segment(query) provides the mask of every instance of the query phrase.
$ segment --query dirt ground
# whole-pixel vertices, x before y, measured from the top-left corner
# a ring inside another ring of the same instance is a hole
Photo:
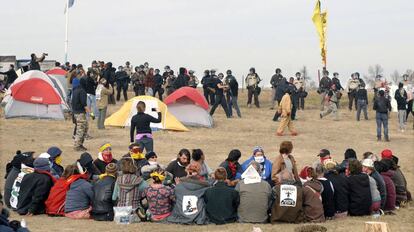
[[[354,148],[361,159],[363,152],[371,151],[378,155],[385,148],[391,149],[400,159],[400,164],[409,184],[409,190],[414,193],[414,173],[413,166],[414,145],[413,116],[409,119],[406,133],[399,132],[396,113],[392,114],[389,125],[391,142],[376,142],[376,134],[375,113],[370,109],[369,120],[357,122],[355,118],[355,111],[349,112],[345,106],[347,99],[343,99],[342,108],[339,113],[341,121],[336,121],[330,116],[320,120],[317,103],[319,98],[316,94],[309,94],[305,111],[298,111],[298,119],[294,123],[300,135],[296,137],[287,136],[281,137],[274,136],[278,124],[272,121],[274,111],[269,110],[270,91],[263,91],[261,97],[262,109],[246,108],[246,90],[239,98],[243,118],[226,119],[223,110],[219,108],[214,116],[215,124],[214,129],[192,128],[190,132],[177,133],[164,131],[155,133],[155,150],[161,163],[166,164],[173,159],[181,148],[201,148],[206,155],[207,163],[213,168],[217,167],[227,156],[229,151],[236,148],[240,149],[242,153],[241,163],[251,155],[253,147],[257,145],[263,146],[267,157],[272,161],[277,153],[279,144],[285,140],[291,140],[294,145],[293,154],[297,160],[299,168],[308,165],[317,160],[318,151],[323,148],[328,148],[338,162],[342,161],[344,151],[348,148]],[[73,151],[72,130],[73,126],[71,121],[51,121],[43,120],[11,119],[5,120],[3,111],[0,111],[0,176],[4,176],[6,163],[13,157],[15,151],[19,149],[23,151],[33,150],[38,154],[46,151],[48,147],[55,145],[60,147],[63,151],[63,164],[67,165],[75,161],[81,153]],[[202,231],[251,231],[254,225],[266,231],[293,231],[298,225],[285,224],[275,225],[263,225],[233,224],[222,226],[209,225],[205,226],[187,226],[144,223],[126,226],[121,226],[111,223],[88,221],[77,221],[65,218],[55,218],[44,216],[24,217],[13,214],[12,219],[20,219],[25,218],[31,231],[124,231],[141,230],[164,231],[193,231],[194,229]],[[113,146],[113,153],[117,159],[126,153],[129,142],[129,130],[121,128],[108,128],[103,131],[96,130],[96,120],[90,123],[90,134],[94,138],[86,141],[85,145],[91,154],[96,157],[98,146],[109,141]],[[383,216],[379,220],[388,222],[392,231],[414,231],[414,207],[397,210],[397,216]],[[362,231],[365,221],[375,220],[370,217],[361,217],[334,221],[323,224],[331,231]],[[115,112],[123,102],[109,108],[110,113]],[[0,178],[0,189],[4,184],[4,179]]]

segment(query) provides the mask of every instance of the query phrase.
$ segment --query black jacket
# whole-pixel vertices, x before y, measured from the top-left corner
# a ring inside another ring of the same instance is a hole
[[[18,76],[14,69],[10,70],[9,70],[5,72],[0,72],[0,74],[5,75],[7,76],[6,87],[7,87],[11,84],[16,80]]]
[[[344,89],[341,84],[339,79],[335,77],[332,78],[332,83],[335,84],[337,90],[339,91]]]
[[[283,96],[288,89],[289,88],[288,81],[287,83],[286,79],[282,79],[278,84],[277,88],[276,89],[275,101],[276,99],[279,103],[283,97]]]
[[[280,82],[283,78],[284,77],[280,74],[274,74],[271,78],[270,84],[272,85],[272,88],[276,88],[280,83]]]
[[[186,167],[179,164],[177,160],[174,160],[167,166],[166,171],[172,174],[174,178],[178,177],[179,178],[187,176],[187,172],[185,171]]]
[[[164,83],[164,79],[163,78],[160,74],[156,74],[155,76],[154,74],[154,87],[157,88],[161,88]]]
[[[332,81],[329,77],[324,77],[320,80],[319,87],[319,91],[322,92],[326,92],[330,90],[331,89]]]
[[[403,91],[404,91],[402,95],[401,94],[399,89],[395,91],[395,95],[394,97],[397,102],[397,109],[400,110],[406,110],[407,108],[407,93],[404,89]]]
[[[176,90],[182,87],[187,86],[188,86],[188,77],[184,74],[179,74],[177,78],[175,80],[173,84],[174,89],[176,89]]]
[[[212,76],[208,75],[206,76],[205,76],[201,79],[201,83],[203,86],[203,88],[207,88],[212,86],[213,79]]]
[[[97,82],[95,82],[95,81],[92,77],[88,76],[86,77],[85,78],[86,83],[85,88],[85,90],[87,94],[95,95],[96,94]]]
[[[331,181],[334,187],[334,198],[335,212],[339,212],[339,213],[343,212],[348,211],[349,205],[349,182],[347,178],[343,175],[334,173],[333,171],[328,171],[325,175],[326,178],[330,181]]]
[[[111,176],[107,176],[102,179],[96,182],[93,187],[94,193],[94,197],[92,203],[92,210],[91,214],[93,219],[99,221],[112,221],[114,217],[113,209],[114,205],[112,199],[112,195],[116,179]]]
[[[365,89],[359,89],[356,94],[357,101],[358,100],[365,100],[368,105],[368,101],[367,90]]]
[[[204,200],[206,204],[206,211],[207,215],[211,222],[218,224],[222,224],[235,222],[237,219],[237,209],[240,202],[240,198],[238,192],[232,188],[228,187],[223,181],[219,181],[212,187],[206,190],[204,197]]]
[[[237,81],[235,77],[231,75],[226,77],[228,81],[229,89],[228,93],[232,96],[237,97],[238,95],[238,90],[239,86]]]
[[[117,84],[120,85],[118,84],[123,84],[129,82],[129,77],[127,73],[125,72],[127,71],[117,71],[115,74],[115,79]]]
[[[81,78],[80,81],[80,85],[73,90],[72,97],[72,110],[74,114],[85,113],[86,113],[85,108],[86,106],[87,108],[87,94],[85,89],[86,89],[87,82],[85,78]]]
[[[372,203],[370,186],[369,175],[362,173],[358,173],[360,174],[352,175],[352,174],[348,177],[350,190],[349,193],[349,208],[348,213],[352,216],[359,216],[370,215],[370,208]]]
[[[158,115],[158,119],[153,117],[150,115],[143,113],[138,113],[131,118],[130,133],[130,142],[134,142],[135,140],[135,129],[137,133],[138,134],[144,134],[149,133],[151,135],[152,131],[150,127],[150,123],[160,123],[161,121],[161,112],[159,112]]]
[[[324,179],[318,179],[321,183],[323,187],[323,190],[321,194],[324,211],[324,216],[327,217],[334,217],[336,211],[335,209],[334,190],[332,189],[333,185],[333,183],[331,187],[331,183],[327,178],[322,178]]]
[[[236,166],[236,172],[233,176],[233,174],[229,166],[229,162],[227,160],[223,162],[222,162],[219,167],[222,167],[226,169],[227,175],[227,179],[231,180],[232,181],[236,179],[237,172],[238,173],[242,173],[243,171],[241,166],[237,161]]]
[[[112,85],[114,84],[116,79],[115,78],[115,69],[111,67],[107,67],[109,68],[104,69],[102,73],[102,77],[104,78]]]
[[[391,105],[389,99],[383,96],[384,97],[377,97],[374,102],[373,109],[377,111],[379,113],[388,113],[388,111],[391,111]]]
[[[45,211],[45,202],[54,183],[54,179],[49,173],[40,171],[36,171],[33,173],[25,175],[21,183],[21,186],[18,198],[17,212],[21,215],[26,215],[28,212],[34,214],[43,214]]]
[[[141,170],[143,166],[148,165],[149,165],[149,163],[145,158],[143,159],[133,159],[134,161],[135,166],[137,167],[137,171],[136,175],[141,176],[142,174]],[[121,158],[132,158],[130,153],[126,154]],[[118,164],[120,165],[120,161]],[[120,170],[120,167],[119,168]]]
[[[93,161],[93,163],[97,169],[98,169],[101,174],[105,173],[106,166],[108,165],[108,164],[98,158]],[[118,161],[115,159],[114,159],[109,163],[112,163],[117,164]]]

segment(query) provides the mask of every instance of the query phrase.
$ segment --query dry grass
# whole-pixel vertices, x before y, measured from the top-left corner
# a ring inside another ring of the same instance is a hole
[[[155,149],[162,163],[167,164],[177,153],[182,148],[201,148],[205,153],[210,166],[215,167],[227,157],[228,152],[236,147],[242,151],[242,162],[249,157],[254,146],[259,145],[264,147],[267,157],[271,159],[277,154],[279,143],[284,140],[292,140],[295,148],[293,152],[298,161],[299,167],[311,163],[317,159],[316,155],[321,148],[328,148],[338,161],[343,160],[343,152],[350,147],[354,148],[360,158],[363,152],[370,151],[378,154],[385,148],[391,148],[400,159],[403,171],[409,183],[410,192],[414,192],[413,184],[414,176],[413,163],[414,134],[412,128],[412,116],[409,121],[409,129],[403,134],[397,131],[398,125],[396,115],[392,115],[390,122],[390,143],[376,142],[376,136],[374,112],[369,111],[370,121],[355,122],[355,112],[350,112],[343,107],[340,113],[340,121],[334,121],[329,117],[320,121],[317,109],[318,96],[312,93],[308,98],[307,110],[298,112],[299,121],[295,121],[295,125],[300,135],[296,137],[275,137],[275,131],[278,124],[272,121],[274,111],[269,110],[270,91],[263,91],[261,109],[247,109],[245,105],[246,99],[246,90],[240,95],[240,102],[243,118],[226,119],[220,107],[214,116],[215,120],[215,129],[201,129],[191,128],[191,131],[186,133],[160,132],[155,133]],[[80,154],[72,150],[72,141],[71,136],[73,127],[71,121],[55,121],[15,119],[5,120],[1,111],[0,128],[0,176],[4,175],[5,164],[10,160],[17,149],[24,150],[34,150],[38,154],[45,151],[49,146],[56,145],[64,150],[63,164],[69,164],[78,158]],[[187,226],[154,224],[146,223],[127,226],[118,226],[113,223],[109,223],[89,221],[77,221],[64,218],[52,218],[45,216],[38,216],[26,219],[32,231],[124,231],[139,230],[172,231],[191,231],[195,229],[205,231],[251,231],[254,225],[236,224],[221,226]],[[113,128],[98,132],[94,121],[90,133],[94,138],[84,143],[92,155],[96,157],[98,146],[104,142],[108,141],[112,143],[115,157],[119,158],[126,152],[129,141],[129,129]],[[389,216],[381,217],[382,221],[388,222],[393,231],[414,231],[414,208],[398,210],[397,216]],[[343,221],[335,221],[324,224],[330,231],[361,231],[364,223],[372,218],[349,218]],[[259,225],[265,231],[281,230],[286,231],[292,231],[297,225],[281,224],[283,225]],[[120,107],[120,104],[109,109],[111,113]],[[20,219],[23,217],[13,214],[12,219]],[[4,181],[1,177],[0,186],[4,185]],[[343,105],[348,102],[344,98]]]

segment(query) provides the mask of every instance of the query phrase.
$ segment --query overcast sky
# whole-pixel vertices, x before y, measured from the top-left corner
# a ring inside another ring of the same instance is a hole
[[[128,60],[135,66],[148,60],[151,66],[162,68],[168,64],[176,71],[181,65],[195,70],[200,77],[204,69],[215,68],[224,73],[230,67],[239,79],[247,73],[250,67],[255,67],[259,75],[268,82],[276,67],[280,67],[285,76],[291,76],[304,65],[308,67],[311,76],[316,78],[317,69],[321,66],[319,44],[316,32],[311,20],[315,0],[161,0],[75,0],[75,5],[70,9],[69,20],[69,60],[74,63],[90,64],[93,59],[111,61],[117,66]],[[368,66],[379,63],[384,67],[386,76],[395,70],[403,72],[408,68],[414,69],[414,3],[409,0],[395,0],[391,1],[379,0],[333,0],[323,2],[328,9],[328,71],[338,71],[344,80],[353,72],[367,73]],[[10,0],[1,2],[2,14],[0,25],[2,30],[0,42],[0,55],[15,55],[19,58],[27,58],[33,52],[40,53],[45,52],[49,53],[49,58],[64,61],[64,45],[65,17],[63,12],[66,0]]]

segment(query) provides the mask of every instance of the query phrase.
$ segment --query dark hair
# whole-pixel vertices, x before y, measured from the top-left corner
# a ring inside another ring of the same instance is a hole
[[[14,64],[10,64],[10,66],[13,70],[15,68]]]
[[[280,144],[280,148],[279,150],[280,154],[289,154],[291,153],[293,149],[293,145],[291,141],[284,141]]]
[[[227,159],[226,160],[230,162],[234,162],[238,161],[241,157],[241,153],[240,150],[236,149],[232,149],[234,150],[231,150],[229,154]]]
[[[194,161],[198,161],[201,160],[201,159],[203,155],[203,151],[200,149],[194,149],[192,152],[192,158]]]
[[[350,175],[351,174],[353,175],[358,174],[362,172],[362,165],[359,160],[354,159],[350,159],[348,163]]]
[[[55,62],[55,67],[57,67],[61,66],[61,63],[59,62]]]
[[[248,70],[251,71],[254,73],[256,73],[255,68],[253,67]]]
[[[384,90],[380,90],[379,92],[379,96],[383,97],[384,95],[385,97],[385,93]]]
[[[79,170],[78,169],[77,165],[73,164],[69,165],[67,165],[63,172],[62,176],[64,179],[68,179],[71,176],[76,174],[80,174]]]
[[[152,174],[154,172],[156,172],[160,174],[165,176],[166,175],[165,171],[161,168],[158,168],[153,171],[152,170]],[[158,178],[160,177],[154,176],[150,178],[154,179],[153,180],[155,184],[160,184],[164,181],[162,181]]]
[[[190,151],[189,150],[184,148],[185,149],[181,149],[178,154],[178,157],[180,157],[184,155],[187,156],[188,160],[190,160]]]
[[[401,81],[398,85],[398,88],[403,88],[403,86],[404,86],[402,82]]]
[[[123,174],[136,174],[137,170],[137,167],[136,167],[134,162],[132,158],[123,158],[121,161],[121,170]]]
[[[138,112],[141,113],[143,113],[145,110],[146,105],[145,102],[141,101],[138,102],[136,107]]]
[[[364,153],[363,154],[363,158],[366,159],[370,157],[372,154],[373,156],[373,153],[369,151]]]
[[[219,180],[223,181],[227,179],[227,173],[225,168],[221,167],[220,167],[216,169],[214,173],[215,180],[221,181]]]

